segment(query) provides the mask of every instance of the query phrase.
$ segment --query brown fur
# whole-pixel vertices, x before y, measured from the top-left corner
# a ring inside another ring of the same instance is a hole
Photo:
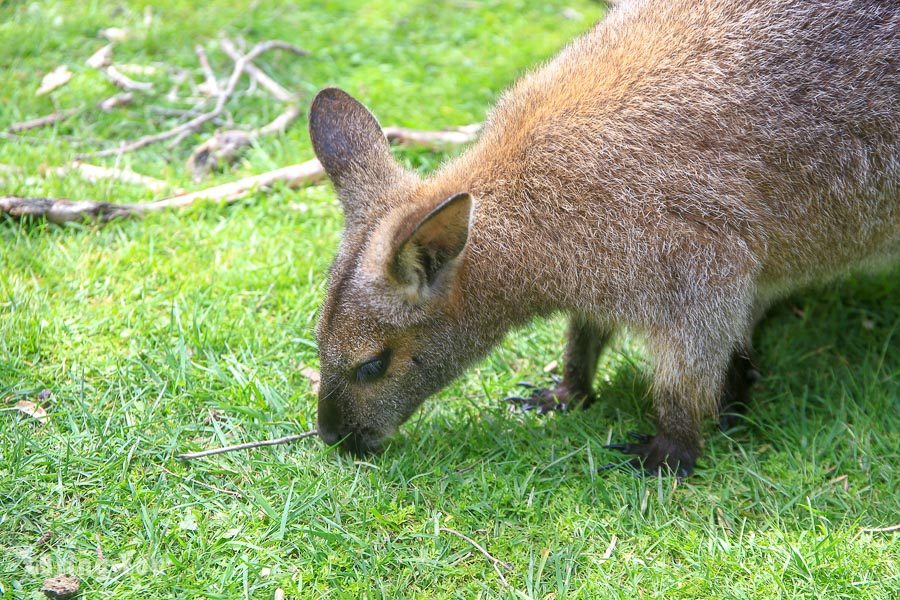
[[[900,8],[883,0],[636,0],[625,3],[546,65],[519,80],[492,111],[481,139],[468,151],[423,181],[394,162],[374,117],[342,91],[326,90],[315,100],[309,121],[316,151],[334,181],[346,212],[346,230],[334,265],[318,332],[323,381],[319,408],[334,418],[320,419],[324,439],[359,450],[374,449],[428,397],[489,351],[509,329],[539,316],[564,311],[574,318],[565,381],[587,398],[600,344],[588,342],[623,327],[646,338],[653,358],[658,435],[637,451],[650,462],[692,464],[700,446],[702,422],[715,414],[733,352],[748,348],[753,326],[773,300],[809,282],[834,277],[866,264],[894,260],[900,253],[900,108]],[[385,376],[365,384],[354,381],[355,366],[389,348],[392,354]],[[435,207],[464,192],[447,214]]]

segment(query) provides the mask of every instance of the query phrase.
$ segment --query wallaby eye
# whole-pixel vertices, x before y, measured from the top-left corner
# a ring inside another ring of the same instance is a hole
[[[388,367],[390,356],[389,351],[384,351],[378,356],[362,363],[356,368],[356,381],[360,383],[367,383],[375,381],[384,375]]]

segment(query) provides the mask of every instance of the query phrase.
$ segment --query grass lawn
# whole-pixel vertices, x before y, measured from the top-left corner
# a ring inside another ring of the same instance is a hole
[[[510,412],[501,401],[522,379],[543,382],[545,365],[561,358],[563,321],[555,318],[517,332],[478,367],[424,406],[383,453],[364,462],[340,455],[313,440],[182,464],[174,456],[181,452],[296,433],[314,427],[316,399],[300,369],[317,363],[313,328],[328,266],[343,220],[330,185],[294,191],[279,189],[226,206],[210,205],[102,226],[23,225],[0,219],[0,598],[38,598],[43,579],[65,572],[81,577],[86,598],[273,598],[278,587],[290,598],[890,598],[900,589],[898,534],[861,531],[900,523],[900,270],[859,277],[793,298],[775,309],[757,334],[762,376],[747,423],[729,434],[712,433],[695,475],[687,480],[639,479],[625,472],[596,473],[596,467],[619,457],[601,447],[633,430],[651,430],[644,355],[635,339],[619,338],[603,360],[597,389],[602,401],[585,412],[541,417]],[[478,122],[503,87],[600,18],[603,5],[583,0],[404,1],[366,0],[83,2],[0,3],[0,128],[62,108],[82,107],[76,116],[18,139],[0,139],[0,163],[22,168],[28,176],[2,174],[1,193],[141,202],[154,194],[128,184],[39,175],[82,151],[170,127],[178,121],[151,108],[188,106],[166,100],[173,68],[197,69],[194,44],[206,44],[216,71],[224,75],[231,65],[214,44],[220,31],[250,42],[279,38],[307,47],[311,57],[269,53],[257,63],[308,101],[320,86],[339,84],[371,105],[383,123],[430,129]],[[104,43],[96,32],[111,26],[131,29],[131,37],[115,47],[116,62],[154,65],[155,92],[107,115],[93,107],[116,89],[83,62]],[[308,159],[313,155],[303,119],[284,136],[263,139],[234,170],[211,178],[218,183]],[[184,162],[198,135],[169,150],[164,143],[124,156],[119,163],[182,188],[194,188]],[[282,109],[260,90],[237,97],[228,107],[236,124],[258,127]],[[71,67],[73,80],[48,96],[34,96],[43,75],[62,63]],[[44,426],[11,409],[20,400],[39,401],[50,415]],[[403,150],[400,158],[425,172],[447,157]],[[465,534],[505,564],[506,588],[492,565],[473,545],[448,530]],[[143,4],[154,5],[148,27]]]

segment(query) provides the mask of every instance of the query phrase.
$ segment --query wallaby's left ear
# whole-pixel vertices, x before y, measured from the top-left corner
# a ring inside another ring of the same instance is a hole
[[[368,109],[344,91],[337,88],[327,88],[320,91],[312,102],[309,117],[310,136],[317,157],[337,189],[346,213],[351,214],[360,209],[361,205],[371,200],[370,191],[385,187],[400,169],[391,154],[388,142],[378,122]]]
[[[419,221],[404,225],[397,231],[393,245],[394,251],[389,264],[389,273],[402,288],[405,296],[414,303],[422,303],[439,292],[442,285],[453,271],[468,240],[473,201],[469,193],[459,193],[445,200]]]

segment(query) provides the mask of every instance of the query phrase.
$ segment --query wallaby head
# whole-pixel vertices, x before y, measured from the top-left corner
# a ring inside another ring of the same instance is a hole
[[[311,105],[310,132],[315,152],[334,185],[345,214],[345,228],[338,254],[332,266],[327,296],[320,315],[317,334],[322,379],[318,407],[319,434],[328,443],[342,442],[344,448],[360,454],[377,449],[385,438],[407,419],[428,395],[444,386],[466,366],[471,341],[460,323],[457,284],[462,272],[474,202],[464,190],[437,190],[395,161],[379,123],[363,105],[341,90],[333,88],[322,90]]]

